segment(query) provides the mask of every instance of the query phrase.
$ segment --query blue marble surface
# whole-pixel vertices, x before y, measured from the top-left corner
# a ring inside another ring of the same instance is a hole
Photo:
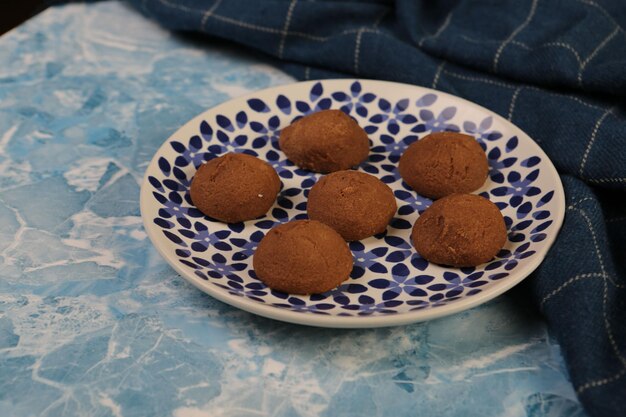
[[[544,323],[521,301],[506,295],[478,308],[440,320],[402,327],[353,331],[309,328],[262,319],[218,302],[187,284],[161,259],[145,235],[139,214],[138,194],[143,172],[156,149],[173,131],[203,110],[244,93],[293,80],[254,57],[213,41],[184,39],[163,31],[121,3],[105,2],[54,7],[0,38],[0,411],[1,416],[164,416],[187,417],[248,416],[550,416],[585,416],[567,377],[559,347],[549,336]]]

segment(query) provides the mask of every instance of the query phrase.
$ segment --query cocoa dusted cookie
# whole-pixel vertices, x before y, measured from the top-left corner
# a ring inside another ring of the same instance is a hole
[[[454,194],[435,201],[427,210],[423,212],[414,224],[411,237],[417,252],[425,259],[433,263],[458,267],[476,266],[492,259],[505,244],[507,237],[507,231],[503,217],[497,206],[487,199],[480,196],[468,194]]]
[[[313,294],[325,292],[336,287],[348,278],[353,266],[352,254],[347,244],[339,234],[328,226],[320,222],[312,220],[297,220],[274,227],[264,237],[259,244],[253,258],[253,267],[258,278],[271,288],[283,292],[295,294]]]
[[[234,223],[253,219],[265,214],[273,204],[280,189],[281,183],[275,170],[267,163],[253,156],[240,153],[229,153],[211,160],[199,167],[192,180],[190,191],[191,200],[196,207],[207,216],[229,223]]]
[[[434,199],[440,198],[455,193],[465,193],[477,190],[483,185],[487,177],[489,168],[485,153],[476,140],[471,136],[454,132],[438,132],[430,134],[409,146],[405,151],[399,161],[399,172],[405,182],[420,195]]]
[[[280,148],[286,154],[287,158],[303,169],[324,173],[348,169],[359,164],[367,158],[369,151],[369,139],[364,130],[350,117],[339,110],[323,110],[304,117],[296,121],[282,130],[279,139]]]
[[[322,177],[311,189],[308,196],[307,209],[309,218],[326,224],[336,230],[346,241],[360,240],[384,231],[396,212],[397,208],[395,197],[391,189],[376,177],[365,173],[354,171],[338,171]]]

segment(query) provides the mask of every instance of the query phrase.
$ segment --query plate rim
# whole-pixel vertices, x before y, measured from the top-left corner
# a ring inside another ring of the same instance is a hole
[[[438,90],[422,86],[391,81],[359,78],[334,78],[303,81],[280,85],[258,90],[229,99],[205,110],[190,119],[168,136],[154,153],[144,173],[140,190],[140,213],[143,225],[153,247],[182,278],[203,292],[222,302],[256,315],[289,323],[319,327],[334,328],[368,328],[397,326],[426,321],[451,315],[470,309],[493,299],[514,287],[528,277],[543,261],[559,235],[565,216],[565,194],[561,178],[552,161],[535,140],[519,127],[495,112],[469,100]],[[151,195],[149,189],[149,173],[157,164],[158,156],[167,144],[189,125],[205,119],[204,115],[209,112],[215,112],[221,107],[230,105],[234,101],[244,101],[249,98],[254,98],[297,85],[314,84],[318,82],[329,83],[350,83],[356,81],[390,86],[421,89],[425,93],[433,93],[480,109],[486,112],[496,120],[512,127],[527,138],[536,148],[536,154],[548,163],[548,169],[555,179],[555,200],[561,203],[555,208],[554,233],[547,236],[545,249],[540,253],[536,253],[529,262],[516,271],[516,275],[501,281],[491,289],[452,303],[428,309],[416,310],[403,313],[383,315],[346,316],[326,315],[287,310],[249,300],[243,297],[231,294],[195,277],[191,277],[174,256],[157,243],[160,239],[146,214],[148,200]]]

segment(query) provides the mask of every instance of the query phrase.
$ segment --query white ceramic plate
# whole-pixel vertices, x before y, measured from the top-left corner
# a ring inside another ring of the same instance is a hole
[[[148,235],[162,256],[189,282],[217,299],[250,312],[279,320],[316,326],[353,328],[399,325],[449,315],[483,303],[508,290],[527,276],[539,265],[556,237],[563,220],[565,207],[563,188],[554,166],[536,143],[521,130],[493,112],[458,97],[417,86],[370,80],[326,80],[297,83],[264,90],[228,102],[206,111],[183,126],[160,147],[147,169],[141,191],[141,212]],[[327,108],[339,108],[354,117],[367,132],[372,142],[370,157],[358,169],[378,177],[392,188],[400,209],[385,233],[351,244],[355,265],[350,279],[336,289],[323,294],[309,296],[291,295],[271,290],[257,279],[252,268],[252,256],[258,242],[271,227],[290,220],[306,218],[306,193],[321,175],[297,169],[277,147],[280,129],[306,114]],[[412,192],[401,180],[397,170],[398,158],[409,144],[431,132],[443,130],[460,131],[474,136],[486,151],[490,165],[490,176],[482,188],[476,191],[496,203],[505,217],[509,233],[505,247],[494,260],[474,268],[449,268],[428,263],[411,247],[410,234],[413,223],[432,201]],[[263,218],[230,225],[204,217],[191,203],[188,193],[189,184],[198,166],[203,162],[227,152],[247,152],[271,163],[279,174],[283,187],[274,206]]]

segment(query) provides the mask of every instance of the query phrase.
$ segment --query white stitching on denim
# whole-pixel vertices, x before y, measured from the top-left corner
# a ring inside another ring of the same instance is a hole
[[[598,179],[587,179],[586,181],[590,182],[591,183],[619,183],[626,182],[626,178],[602,178]]]
[[[603,313],[605,325],[605,329],[609,338],[610,343],[616,355],[621,362],[624,367],[626,367],[626,359],[622,355],[613,334],[610,323],[608,317],[606,313],[606,305],[608,301],[608,289],[607,276],[605,273],[603,281],[604,282],[603,299]]]
[[[379,25],[386,16],[387,15],[389,10],[387,9],[385,9],[379,16],[373,24],[372,27],[373,29],[377,29]]]
[[[626,367],[623,367],[619,372],[609,377],[598,380],[592,381],[584,384],[580,386],[576,389],[576,394],[581,394],[588,389],[593,388],[611,383],[619,379],[626,374]]]
[[[354,70],[355,74],[359,74],[359,65],[360,53],[361,39],[364,32],[369,32],[378,33],[377,28],[378,26],[386,15],[388,11],[384,10],[374,22],[371,29],[364,27],[358,29],[357,33],[355,49],[354,58]]]
[[[619,27],[616,26],[614,30],[598,45],[586,59],[582,62],[582,66],[584,67],[596,56],[598,52],[608,44],[612,39],[612,38],[616,36],[619,31]]]
[[[509,111],[507,119],[511,121],[516,102],[518,96],[520,92],[523,88],[523,86],[519,86],[515,91],[512,96],[511,102],[510,104]]]
[[[529,24],[535,13],[538,1],[539,0],[532,0],[531,8],[527,17],[525,21],[511,33],[511,34],[500,46],[496,52],[493,63],[493,72],[496,72],[499,61],[501,54],[506,46]]]
[[[244,22],[217,14],[213,14],[213,18],[224,22],[248,29],[255,30],[268,33],[279,34],[283,34],[283,31],[274,28],[262,26],[257,25]]]
[[[575,205],[570,205],[567,209],[578,211],[584,218],[591,233],[592,238],[596,253],[599,261],[602,274],[606,276],[606,271],[603,258],[600,251],[596,234],[591,221],[584,210],[578,208],[573,206]],[[576,203],[578,203],[585,201],[587,199],[583,199]],[[587,197],[591,200],[592,198]]]
[[[208,20],[208,18],[212,16],[214,12],[217,8],[221,4],[222,0],[216,0],[212,6],[204,13],[201,22],[201,29],[204,29],[205,25]]]
[[[566,43],[560,42],[549,42],[543,44],[538,47],[539,48],[550,46],[556,46],[565,48],[573,53],[580,67],[581,64],[582,66],[582,61],[579,53],[570,45]]]
[[[610,377],[593,381],[580,385],[576,390],[577,394],[580,394],[589,388],[596,387],[610,383],[622,377],[626,372],[626,361],[621,354],[613,335],[609,321],[606,313],[606,309],[608,289],[608,285],[607,280],[616,285],[616,283],[612,282],[606,273],[597,242],[597,238],[592,224],[585,211],[574,206],[588,200],[594,200],[590,196],[577,201],[568,207],[568,210],[575,210],[579,212],[586,222],[592,238],[600,264],[602,272],[600,275],[603,279],[604,286],[603,295],[603,312],[605,329],[613,350],[616,356],[621,362],[623,367],[621,371]],[[599,274],[596,273],[592,274],[583,274],[573,278],[564,283],[562,287],[570,284],[575,281],[587,277],[596,276]],[[554,294],[551,293],[542,300],[541,305]],[[554,291],[559,291],[563,288],[559,287]]]
[[[478,39],[470,37],[466,35],[460,35],[460,39],[461,38],[469,42],[480,44],[482,44],[501,43],[505,41],[505,39]],[[515,40],[511,40],[509,44],[514,44],[522,47],[529,50],[533,49],[524,43]]]
[[[619,24],[603,7],[591,0],[577,0],[580,2],[596,8],[602,12],[602,14],[618,27],[621,31],[624,31]]]
[[[517,41],[512,41],[509,43],[522,47],[522,48],[530,51],[534,51],[541,48],[552,46],[556,46],[565,48],[573,53],[580,66],[581,62],[580,54],[570,45],[566,43],[560,42],[548,42],[537,46],[537,47],[533,48],[524,43]]]
[[[446,62],[447,61],[443,60],[442,61],[438,67],[434,77],[433,84],[432,82],[431,88],[435,89],[437,85],[442,71],[444,66],[445,66]]]
[[[573,277],[569,279],[554,290],[552,291],[543,298],[540,303],[540,308],[543,308],[543,305],[551,298],[565,288],[571,284],[581,279],[599,277],[603,277],[603,273],[588,273],[584,274],[580,274]]]
[[[591,221],[584,210],[577,208],[572,209],[579,212],[584,218],[591,233],[593,241],[603,274],[603,281],[604,285],[603,296],[603,313],[605,328],[610,343],[615,355],[621,362],[624,367],[626,367],[626,360],[622,355],[613,335],[610,322],[606,313],[606,306],[608,299],[608,285],[607,281],[612,281],[610,282],[619,287],[621,286],[609,279],[604,266],[598,244],[596,235]]]
[[[585,165],[586,165],[587,159],[591,149],[595,141],[600,127],[607,116],[613,111],[613,107],[605,111],[601,116],[596,122],[591,134],[590,139],[584,152],[581,162],[578,175],[582,177]]]
[[[626,288],[626,285],[614,281],[611,277],[606,271],[599,247],[597,237],[591,221],[584,210],[583,210],[574,206],[588,200],[595,200],[590,197],[586,197],[568,206],[568,210],[576,210],[583,216],[587,223],[588,229],[590,230],[595,248],[596,254],[599,260],[602,273],[606,279],[617,288]]]
[[[549,42],[536,46],[538,47],[533,48],[526,44],[519,41],[513,40],[509,44],[515,45],[521,47],[526,50],[530,51],[534,51],[543,47],[556,46],[565,48],[573,53],[580,67],[582,61],[580,55],[572,46],[566,43],[562,42]],[[461,35],[460,37],[466,40],[474,43],[497,42],[502,42],[495,40],[480,40],[471,38],[465,35]]]
[[[159,0],[160,3],[171,8],[177,9],[182,11],[194,13],[202,10],[190,8],[185,6],[172,3],[166,0]]]
[[[602,41],[586,59],[582,62],[579,70],[577,79],[579,86],[582,86],[582,79],[583,73],[588,63],[596,56],[598,52],[606,46],[617,34],[619,30],[619,28],[617,25],[614,30]]]
[[[474,81],[481,82],[511,89],[516,88],[514,85],[485,78],[479,77],[475,77],[467,76],[450,71],[444,70],[443,73],[450,76],[461,79],[469,81]]]
[[[569,98],[573,100],[590,108],[601,109],[605,109],[605,108],[589,103],[577,97],[573,96],[569,97],[567,98]],[[556,93],[551,93],[549,94],[559,95],[563,97],[567,97],[567,96],[558,94]]]
[[[595,200],[593,197],[586,197],[572,203],[572,204],[567,207],[568,209],[572,209],[576,206],[586,201]]]
[[[305,69],[304,75],[304,79],[307,80],[311,79],[310,78],[310,73],[311,67],[309,66],[308,65]]]
[[[335,34],[328,36],[318,36],[300,32],[289,32],[290,37],[291,36],[296,36],[315,41],[322,42],[326,41],[336,36],[340,36],[346,34],[353,33],[361,29],[354,29],[352,30],[348,30]]]
[[[610,343],[616,355],[621,362],[624,367],[626,367],[626,359],[622,355],[613,334],[610,323],[608,317],[606,313],[606,305],[608,301],[608,290],[607,275],[605,274],[603,282],[604,282],[603,299],[603,313],[605,325],[605,329],[609,338]]]
[[[421,38],[417,45],[422,48],[423,42],[427,39],[434,39],[440,36],[443,31],[447,28],[451,20],[452,12],[451,10],[446,17],[443,23],[439,28],[434,34],[427,35]]]
[[[357,32],[355,49],[354,58],[354,71],[358,76],[359,70],[359,60],[360,52],[361,38],[363,33],[363,29],[362,29]]]
[[[461,38],[469,42],[480,44],[486,44],[498,42],[502,42],[503,40],[480,39],[476,39],[465,35],[460,35],[460,39]]]
[[[537,91],[548,94],[560,97],[560,98],[564,98],[573,100],[587,107],[595,109],[599,109],[606,110],[606,107],[602,107],[584,101],[577,97],[569,95],[562,94],[539,88],[534,86],[525,86],[527,89]]]
[[[388,35],[376,29],[361,28],[357,29],[351,29],[345,30],[339,33],[326,36],[318,36],[296,31],[288,31],[286,32],[288,36],[294,36],[320,42],[326,41],[338,36],[340,36],[355,33],[361,30],[368,33],[375,33],[383,35]],[[282,35],[283,31],[275,28],[248,23],[235,19],[214,13],[210,16],[217,20],[244,28],[267,33],[280,34]],[[203,10],[194,9],[172,3],[167,0],[159,0],[162,4],[171,8],[193,13],[198,12]]]
[[[522,47],[524,49],[531,51],[534,49],[524,43],[517,41],[514,40],[509,43],[515,45]]]
[[[269,33],[281,34],[283,32],[278,29],[252,24],[223,16],[216,14],[212,14],[213,18],[221,21],[245,28],[259,31]],[[194,13],[204,11],[204,10],[195,9],[169,2],[168,0],[159,0],[161,4],[162,4],[171,8],[183,11],[190,13]]]
[[[282,32],[280,44],[279,46],[278,57],[282,59],[283,57],[284,48],[288,32],[289,27],[294,9],[297,2],[297,0],[292,0],[289,6],[284,26]]]
[[[300,32],[289,32],[289,36],[298,36],[307,39],[315,41],[319,41],[321,42],[329,40],[335,37],[355,33],[361,31],[369,33],[374,33],[378,34],[387,35],[386,34],[377,29],[363,28],[364,27],[356,29],[350,29],[328,36],[318,36]]]

